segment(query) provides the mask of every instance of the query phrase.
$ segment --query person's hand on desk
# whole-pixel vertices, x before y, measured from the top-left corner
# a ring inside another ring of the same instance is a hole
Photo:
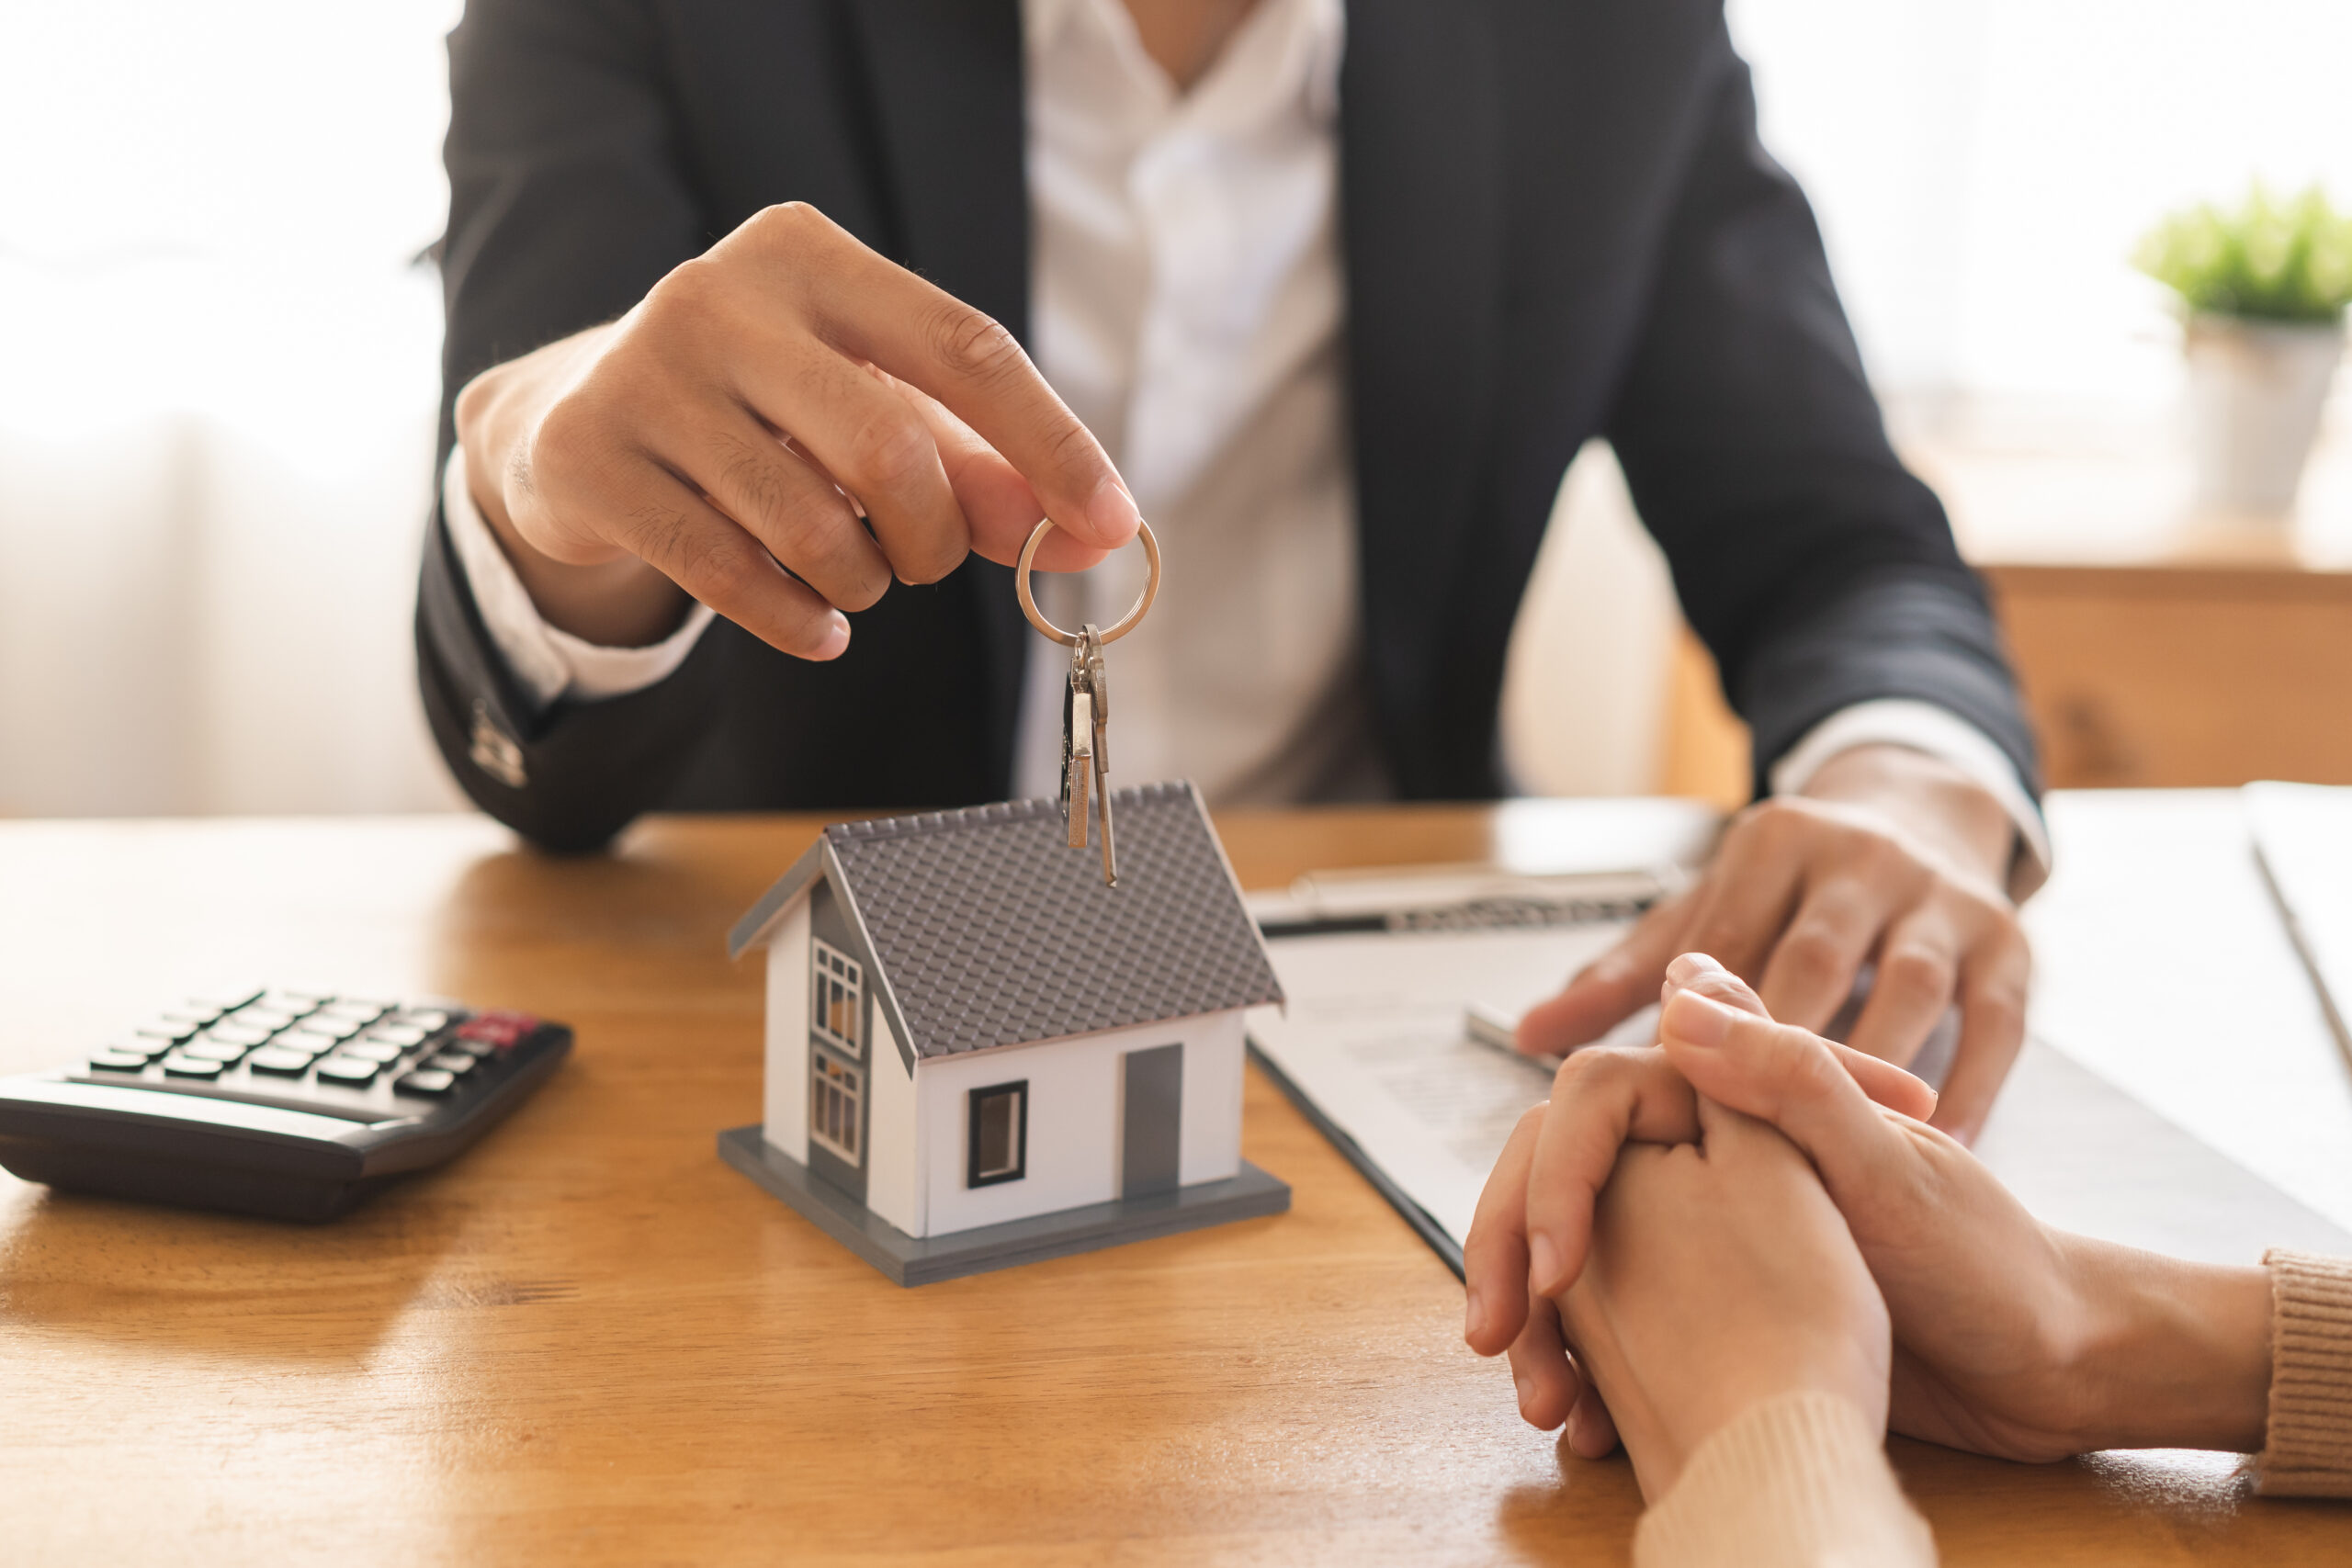
[[[1973,1138],[2022,1043],[2030,956],[2014,906],[2003,891],[2017,838],[2002,803],[1951,764],[1901,746],[1855,746],[1823,764],[1802,795],[1774,797],[1748,807],[1728,826],[1713,863],[1695,887],[1648,915],[1620,944],[1578,973],[1560,994],[1531,1010],[1520,1025],[1520,1048],[1532,1055],[1562,1055],[1599,1038],[1657,996],[1668,959],[1686,951],[1708,952],[1754,984],[1775,1018],[1818,1032],[1847,1002],[1864,963],[1875,964],[1875,980],[1848,1039],[1856,1048],[1900,1065],[1910,1062],[1951,1006],[1961,1007],[1961,1035],[1935,1122],[1965,1140]]]
[[[1789,1393],[1826,1393],[1852,1407],[1873,1433],[1885,1420],[1890,1346],[1887,1313],[1844,1223],[1801,1154],[1773,1128],[1703,1100],[1694,1105],[1702,1141],[1672,1146],[1636,1144],[1624,1149],[1596,1195],[1584,1265],[1557,1299],[1566,1336],[1606,1404],[1588,1399],[1571,1442],[1592,1457],[1622,1437],[1645,1496],[1654,1502],[1668,1491],[1701,1444],[1754,1404]]]
[[[1585,1392],[1544,1303],[1568,1290],[1587,1265],[1595,1201],[1626,1140],[1682,1141],[1704,1136],[1701,1095],[1770,1122],[1810,1158],[1876,1280],[1894,1322],[1891,1429],[1958,1448],[2023,1461],[2046,1461],[2109,1447],[2183,1446],[2249,1451],[2261,1447],[2269,1371],[2269,1285],[2264,1270],[2191,1264],[2056,1231],[2036,1220],[1965,1147],[1919,1120],[1925,1086],[1908,1098],[1878,1082],[1867,1092],[1827,1041],[1770,1019],[1747,986],[1699,954],[1675,960],[1661,1020],[1661,1049],[1618,1053],[1605,1072],[1566,1065],[1554,1099],[1524,1118],[1490,1178],[1464,1250],[1468,1342],[1483,1355],[1509,1350],[1524,1415],[1541,1427],[1559,1424]],[[1580,1451],[1606,1450],[1607,1418],[1586,1398],[1570,1434]]]
[[[628,314],[481,373],[459,393],[455,413],[469,491],[547,622],[604,647],[646,646],[675,627],[691,595],[786,653],[829,660],[848,646],[847,612],[873,605],[893,580],[928,583],[951,572],[971,550],[1009,565],[1047,511],[1060,526],[1042,544],[1035,564],[1049,571],[1083,569],[1135,535],[1139,514],[1107,457],[1000,324],[869,250],[814,209],[799,204],[769,209],[661,281]]]

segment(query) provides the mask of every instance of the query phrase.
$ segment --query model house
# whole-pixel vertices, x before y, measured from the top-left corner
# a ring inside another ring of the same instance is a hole
[[[1239,1157],[1245,1008],[1281,1001],[1282,989],[1196,791],[1175,782],[1117,792],[1121,886],[1105,886],[1096,855],[1069,847],[1058,807],[1038,800],[832,826],[733,928],[730,953],[764,947],[767,959],[764,1122],[721,1135],[721,1156],[904,1285],[1286,1209],[1288,1188]]]

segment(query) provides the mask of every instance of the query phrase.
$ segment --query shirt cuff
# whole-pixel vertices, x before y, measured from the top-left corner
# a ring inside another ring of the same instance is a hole
[[[2046,882],[2052,859],[2046,824],[2007,753],[1979,728],[1940,706],[1915,699],[1877,699],[1849,705],[1819,723],[1773,765],[1767,779],[1774,794],[1799,794],[1832,758],[1862,744],[1894,744],[1925,753],[1951,764],[1995,796],[2010,818],[2018,834],[2006,889],[2012,900],[2020,902]]]
[[[518,682],[542,707],[565,695],[586,701],[609,698],[649,687],[666,678],[682,664],[715,616],[710,607],[696,603],[681,626],[662,641],[642,648],[616,649],[596,645],[546,623],[473,501],[465,478],[463,448],[454,448],[445,470],[442,491],[443,512],[451,542],[489,636]]]

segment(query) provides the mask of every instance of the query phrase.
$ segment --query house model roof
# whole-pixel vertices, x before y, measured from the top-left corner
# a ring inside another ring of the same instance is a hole
[[[928,1058],[1280,1001],[1283,994],[1195,789],[1186,782],[1123,788],[1113,795],[1121,884],[1114,889],[1102,883],[1099,848],[1071,849],[1057,804],[1040,800],[828,826],[817,845],[737,923],[729,940],[735,955],[762,940],[777,917],[823,873],[869,946],[896,1032],[911,1057]]]

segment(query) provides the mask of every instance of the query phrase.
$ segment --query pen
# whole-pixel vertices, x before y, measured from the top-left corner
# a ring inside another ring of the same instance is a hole
[[[1471,1042],[1489,1047],[1513,1058],[1549,1072],[1556,1070],[1564,1058],[1556,1055],[1523,1054],[1516,1046],[1517,1020],[1488,1005],[1475,1001],[1465,1006],[1464,1021],[1464,1036]]]

